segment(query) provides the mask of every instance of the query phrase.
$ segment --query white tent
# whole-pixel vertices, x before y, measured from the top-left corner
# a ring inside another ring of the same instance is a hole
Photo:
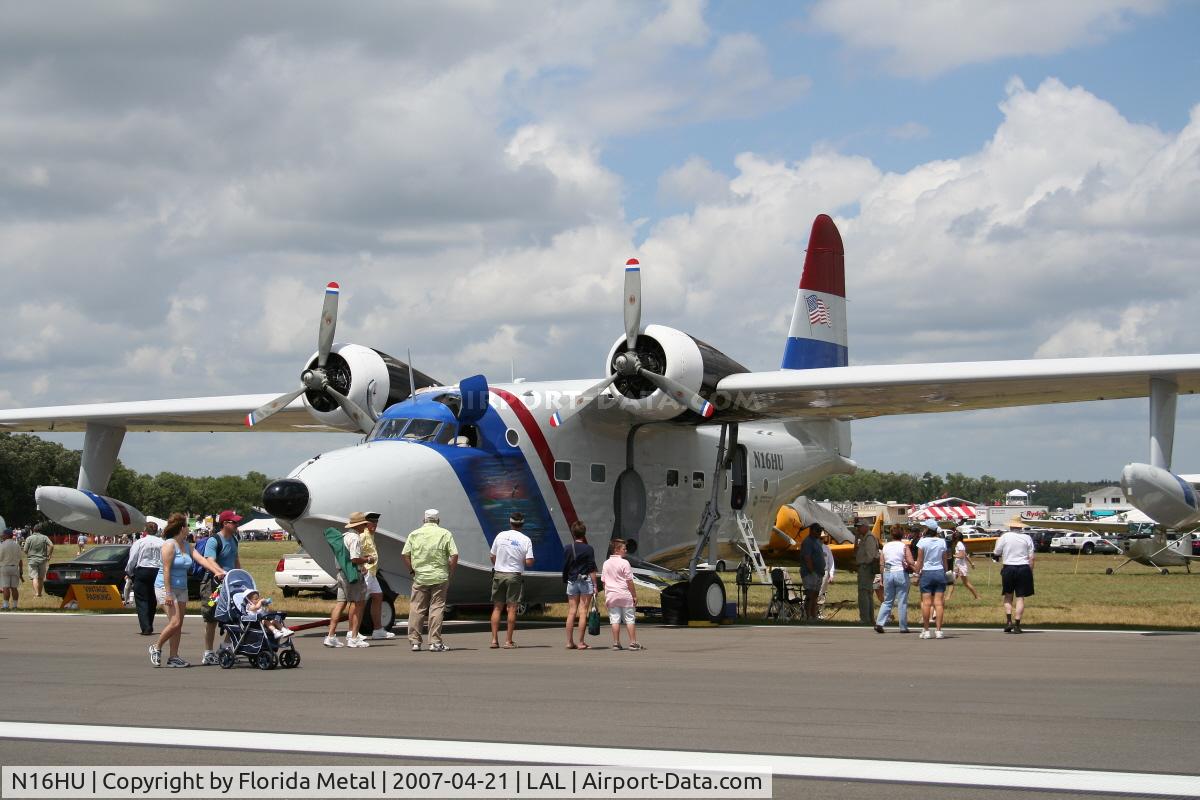
[[[274,518],[268,518],[264,519],[255,519],[244,524],[239,527],[239,531],[243,533],[254,532],[270,532],[283,530]]]
[[[167,524],[167,520],[148,514],[144,516],[147,522],[153,522],[157,524],[160,532],[160,534]]]

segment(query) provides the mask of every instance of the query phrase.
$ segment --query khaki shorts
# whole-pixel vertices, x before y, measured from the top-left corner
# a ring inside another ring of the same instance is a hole
[[[493,576],[491,591],[491,599],[493,603],[503,603],[509,605],[515,605],[521,603],[523,599],[523,575],[519,573],[513,573],[495,572]]]
[[[359,603],[365,601],[366,597],[366,583],[360,575],[359,580],[353,583],[349,583],[342,572],[339,570],[336,576],[337,586],[336,601],[341,602]]]
[[[35,576],[40,580],[44,581],[48,572],[48,561],[44,560],[34,560],[30,559],[28,563],[29,574],[31,579]]]
[[[0,567],[0,588],[12,589],[16,589],[20,587],[20,567],[17,565],[4,565]]]

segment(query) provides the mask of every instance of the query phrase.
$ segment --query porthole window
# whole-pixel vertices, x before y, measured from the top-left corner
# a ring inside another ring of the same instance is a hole
[[[591,481],[594,483],[605,483],[606,479],[606,464],[591,464]]]
[[[765,478],[763,480],[762,489],[763,493],[767,493],[769,485],[769,480]]]
[[[692,473],[692,485],[694,489],[702,489],[704,486],[704,472],[698,471]]]
[[[554,464],[554,479],[561,482],[566,482],[571,480],[572,466],[570,461],[556,461]]]
[[[677,487],[679,483],[679,471],[675,469],[668,469],[666,472],[666,487]]]
[[[508,444],[513,447],[517,447],[520,441],[519,433],[514,429],[510,428],[506,430],[505,438]]]

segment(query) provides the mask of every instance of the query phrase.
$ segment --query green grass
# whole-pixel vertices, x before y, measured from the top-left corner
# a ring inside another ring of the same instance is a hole
[[[1104,570],[1122,562],[1118,556],[1038,554],[1035,573],[1037,595],[1030,599],[1024,620],[1030,625],[1159,627],[1177,629],[1200,629],[1200,561],[1195,575],[1188,575],[1180,568],[1165,576],[1137,564],[1128,565],[1115,575],[1104,575]],[[327,615],[333,603],[309,594],[296,598],[283,598],[274,581],[275,565],[283,555],[297,550],[295,542],[249,542],[242,545],[242,564],[254,577],[257,586],[274,598],[274,606],[293,615]],[[977,557],[971,579],[982,597],[975,601],[964,587],[957,587],[947,607],[947,625],[994,625],[1002,621],[999,592],[999,567],[989,559]],[[827,597],[831,608],[841,607],[832,617],[832,623],[857,624],[855,574],[839,571]],[[769,587],[751,588],[750,621],[760,621],[771,596]],[[29,582],[23,584],[22,608],[29,609],[57,609],[60,601],[53,597],[33,598]],[[547,606],[545,618],[563,619],[566,603]],[[910,591],[910,620],[919,618],[919,592]],[[733,573],[723,573],[730,602],[736,598]],[[397,601],[397,614],[407,614],[407,602],[402,598]],[[799,583],[795,568],[791,569],[792,580]],[[644,602],[653,600],[639,595]]]

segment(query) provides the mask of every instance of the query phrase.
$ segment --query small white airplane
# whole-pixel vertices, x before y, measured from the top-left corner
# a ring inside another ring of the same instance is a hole
[[[814,223],[780,370],[751,372],[709,344],[668,326],[641,324],[640,265],[631,259],[625,270],[624,329],[605,357],[603,380],[491,384],[480,374],[446,386],[391,357],[362,345],[334,342],[339,287],[327,286],[315,354],[305,363],[299,388],[279,397],[252,395],[127,402],[0,411],[0,431],[86,431],[78,488],[44,487],[37,498],[45,514],[72,527],[134,529],[141,513],[103,495],[126,431],[360,431],[362,442],[316,455],[265,489],[263,504],[330,573],[335,567],[322,532],[343,525],[353,510],[378,510],[382,578],[399,595],[411,588],[399,551],[427,507],[436,507],[459,544],[461,567],[450,589],[449,603],[479,602],[489,596],[489,545],[514,511],[524,512],[536,560],[525,582],[528,603],[562,600],[562,549],[573,521],[584,520],[595,537],[636,539],[638,556],[654,561],[690,556],[688,603],[692,617],[721,614],[726,594],[716,573],[695,571],[706,543],[713,564],[717,540],[732,541],[747,531],[769,537],[776,510],[830,474],[852,472],[850,420],[879,416],[1151,396],[1152,448],[1169,455],[1156,469],[1167,473],[1176,393],[1200,390],[1200,354],[866,366],[848,366],[843,244],[833,220],[821,214]],[[1135,503],[1167,503],[1147,489],[1166,479],[1128,467],[1126,489]],[[1180,487],[1186,505],[1195,512],[1195,497]]]

